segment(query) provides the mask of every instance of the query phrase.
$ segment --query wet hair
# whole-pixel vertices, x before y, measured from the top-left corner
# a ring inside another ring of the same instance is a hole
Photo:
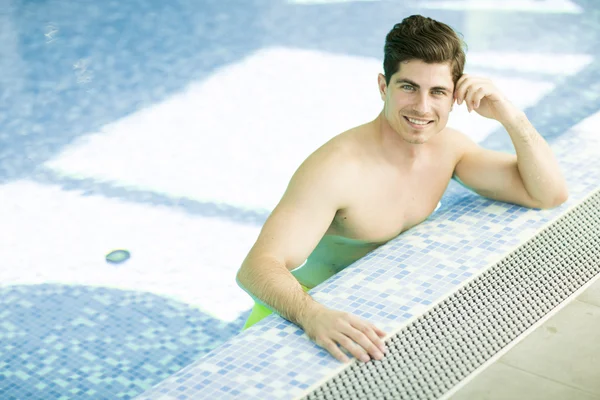
[[[392,76],[399,70],[401,62],[412,60],[420,60],[427,63],[450,63],[454,85],[463,74],[465,62],[465,54],[466,44],[450,26],[427,17],[412,15],[402,20],[402,22],[395,25],[387,35],[384,48],[384,74],[388,86]]]

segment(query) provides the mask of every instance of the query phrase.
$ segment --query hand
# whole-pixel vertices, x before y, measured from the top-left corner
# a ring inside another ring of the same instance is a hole
[[[519,112],[489,79],[481,78],[463,74],[456,84],[454,95],[457,104],[461,105],[464,100],[470,113],[473,110],[484,117],[497,120],[502,123],[510,119]]]
[[[319,306],[308,314],[303,322],[302,327],[312,341],[321,347],[327,350],[339,361],[346,363],[350,360],[337,345],[340,345],[356,358],[366,362],[373,358],[381,360],[387,351],[382,339],[386,334],[373,325],[347,313],[329,309],[323,306]]]

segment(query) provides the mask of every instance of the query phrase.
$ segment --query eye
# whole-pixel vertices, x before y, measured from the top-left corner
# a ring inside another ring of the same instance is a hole
[[[406,90],[414,90],[414,87],[411,85],[403,85],[402,84],[401,89]]]
[[[445,95],[445,92],[441,90],[434,90],[433,93],[437,95]]]

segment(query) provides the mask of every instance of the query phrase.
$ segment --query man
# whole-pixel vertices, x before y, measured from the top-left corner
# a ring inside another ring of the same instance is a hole
[[[293,176],[282,198],[265,223],[256,242],[237,273],[237,283],[257,301],[245,329],[273,311],[304,329],[310,339],[341,361],[350,361],[342,349],[364,361],[383,358],[385,333],[373,325],[350,314],[330,309],[316,302],[305,292],[391,239],[425,220],[434,210],[452,177],[478,194],[497,200],[534,208],[552,208],[565,202],[568,196],[566,185],[550,148],[521,111],[515,108],[489,80],[463,74],[465,58],[462,41],[448,25],[420,16],[410,16],[395,26],[387,35],[384,51],[384,73],[378,76],[379,91],[384,104],[382,111],[374,120],[338,135],[318,149],[303,162]],[[510,135],[517,155],[483,149],[463,134],[446,126],[454,101],[485,117],[499,121]]]

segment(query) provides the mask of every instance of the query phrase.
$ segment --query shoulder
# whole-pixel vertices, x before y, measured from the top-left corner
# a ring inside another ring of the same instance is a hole
[[[356,179],[356,175],[358,168],[358,164],[359,150],[351,135],[345,132],[332,138],[314,151],[301,163],[293,175],[290,182],[290,186],[296,188],[302,188],[302,190],[315,190],[325,192],[336,192],[341,195],[349,188],[352,181]]]
[[[310,167],[332,169],[338,172],[350,171],[358,165],[364,153],[364,145],[362,142],[360,129],[355,128],[339,134],[335,136],[322,145],[306,158],[305,163],[309,165]]]
[[[446,127],[440,134],[440,144],[443,146],[444,152],[451,152],[455,160],[455,164],[458,164],[465,154],[475,150],[479,148],[479,145],[468,136],[457,129]]]
[[[463,150],[468,147],[475,143],[471,138],[462,132],[454,128],[446,127],[442,132],[442,137],[446,140],[445,144],[449,146],[454,150]]]

